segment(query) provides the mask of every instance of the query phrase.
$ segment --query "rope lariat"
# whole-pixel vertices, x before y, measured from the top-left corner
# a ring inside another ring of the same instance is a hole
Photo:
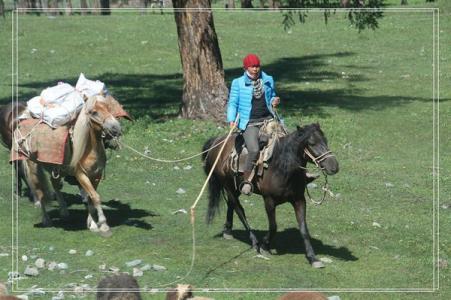
[[[119,144],[119,145],[129,149],[134,152],[143,157],[154,161],[166,163],[175,163],[189,160],[199,156],[210,151],[211,150],[219,146],[225,142],[226,141],[222,141],[206,150],[188,157],[180,159],[172,160],[161,159],[157,158],[151,157],[124,143],[115,137],[114,138]]]

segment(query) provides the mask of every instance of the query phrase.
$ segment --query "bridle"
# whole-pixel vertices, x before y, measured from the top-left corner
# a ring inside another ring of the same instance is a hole
[[[335,155],[330,150],[325,152],[317,157],[313,156],[307,147],[305,149],[304,147],[304,152],[312,161],[319,169],[323,170],[323,169],[320,165],[321,162],[331,157],[335,157]]]
[[[104,127],[105,120],[106,121],[111,115],[114,119],[114,117],[109,111],[107,116],[103,118],[95,116],[88,112],[85,113],[88,115],[89,120],[89,124],[92,129],[94,124],[98,125],[101,129],[102,130],[101,133],[102,143],[104,138],[108,135],[114,138],[116,138],[117,137]]]
[[[327,174],[324,172],[324,168],[321,167],[320,164],[323,161],[331,157],[335,157],[335,155],[329,150],[322,154],[317,157],[314,157],[308,149],[308,147],[304,148],[304,152],[312,161],[316,166],[318,168],[321,170],[325,178],[325,182],[323,187],[321,188],[324,192],[322,197],[320,201],[315,201],[311,196],[308,188],[306,188],[306,191],[308,196],[312,202],[316,205],[321,205],[325,199],[327,193],[329,193],[333,198],[334,194],[330,191],[327,178]],[[307,168],[300,166],[301,169],[307,170]]]

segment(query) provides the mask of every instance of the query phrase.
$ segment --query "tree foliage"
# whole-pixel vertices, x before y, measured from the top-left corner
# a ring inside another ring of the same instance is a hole
[[[330,16],[339,8],[347,8],[347,17],[350,22],[359,32],[365,29],[371,29],[375,30],[378,26],[378,20],[383,17],[383,12],[379,9],[383,4],[383,0],[314,0],[288,0],[288,8],[295,8],[285,11],[283,14],[283,19],[282,23],[285,30],[296,24],[296,19],[301,23],[305,22],[308,16],[308,9],[319,8],[323,9],[323,14],[326,25]],[[301,10],[296,10],[297,7]]]

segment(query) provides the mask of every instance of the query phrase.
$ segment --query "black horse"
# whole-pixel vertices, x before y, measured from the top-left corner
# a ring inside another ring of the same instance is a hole
[[[307,259],[313,267],[318,268],[325,266],[315,256],[306,222],[306,200],[304,194],[308,179],[305,175],[305,169],[307,162],[315,163],[328,175],[336,174],[339,169],[337,160],[328,148],[327,141],[318,123],[301,127],[293,132],[279,139],[275,146],[269,166],[264,172],[262,176],[254,176],[253,184],[255,193],[259,194],[263,197],[269,224],[269,230],[261,245],[249,225],[243,208],[239,201],[240,190],[236,188],[242,180],[242,176],[237,176],[227,161],[234,146],[235,134],[226,144],[216,167],[209,181],[209,202],[207,216],[207,222],[211,222],[219,206],[221,195],[225,193],[227,205],[227,215],[223,233],[225,237],[231,237],[233,221],[233,212],[235,211],[249,234],[254,249],[270,253],[270,243],[277,230],[275,209],[277,205],[287,202],[291,203],[294,209],[300,232],[304,242]],[[215,147],[203,155],[205,173],[209,173],[219,153],[219,147]],[[203,147],[204,151],[223,141],[226,137],[219,137],[208,140]]]
[[[0,111],[0,135],[2,144],[10,151],[12,146],[13,132],[17,125],[18,116],[20,116],[26,108],[26,103],[19,102],[15,102],[4,106]],[[24,182],[28,189],[28,196],[31,201],[35,201],[34,196],[32,192],[25,172],[24,165],[23,161],[17,160],[19,161],[14,162],[15,172],[16,170],[17,186],[17,191],[20,197],[23,195],[23,184]]]

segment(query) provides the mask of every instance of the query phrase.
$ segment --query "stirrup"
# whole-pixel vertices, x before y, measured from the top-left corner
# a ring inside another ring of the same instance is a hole
[[[245,181],[240,184],[239,189],[242,194],[249,196],[253,193],[253,187],[252,183]],[[247,190],[246,186],[249,186],[249,190]]]

